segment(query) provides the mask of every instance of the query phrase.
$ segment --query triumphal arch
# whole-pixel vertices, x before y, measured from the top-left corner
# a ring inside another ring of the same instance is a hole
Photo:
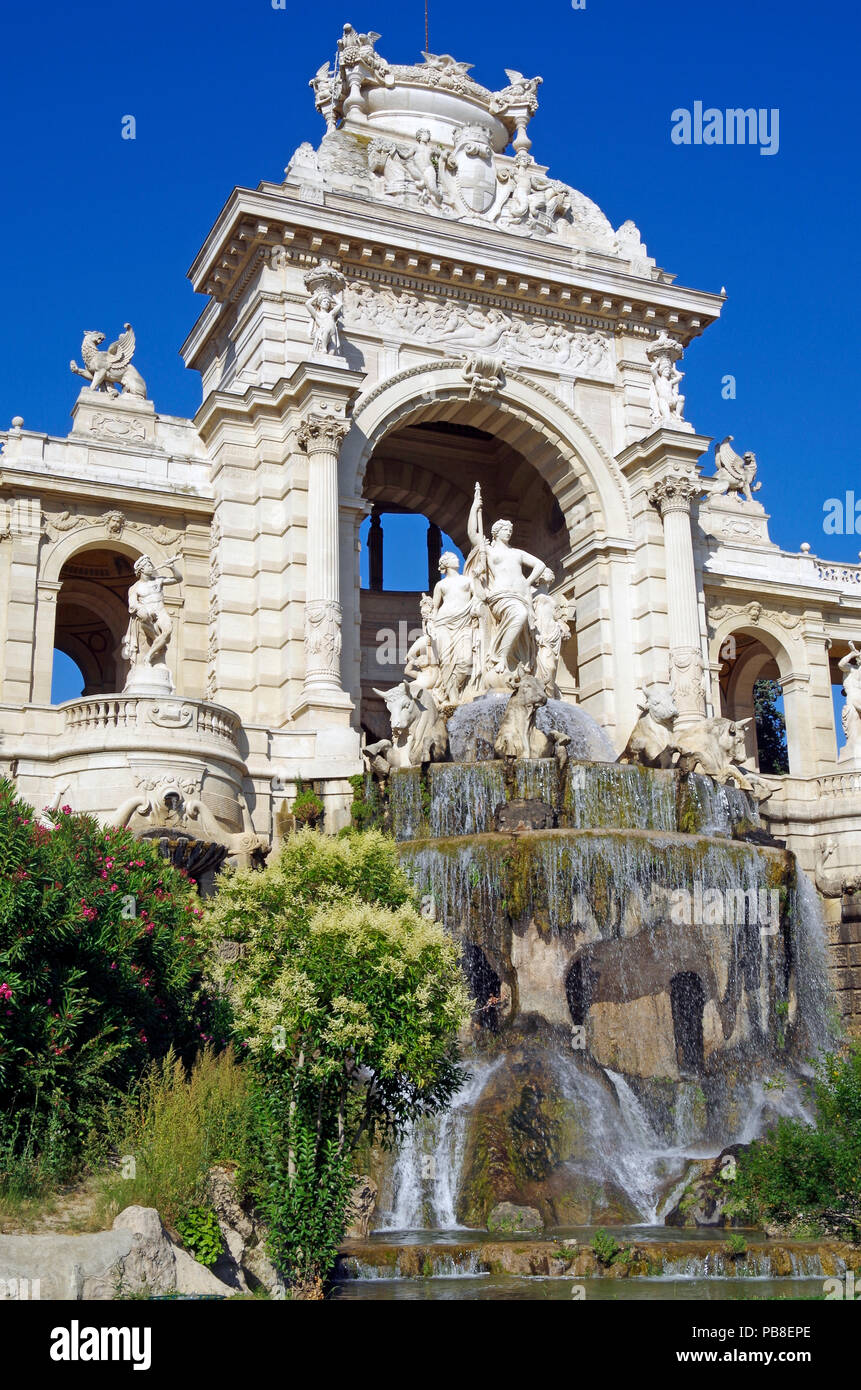
[[[619,753],[653,692],[670,690],[681,730],[713,717],[750,719],[757,680],[780,680],[786,717],[789,772],[774,777],[767,806],[772,833],[784,837],[824,887],[842,893],[861,869],[861,565],[834,565],[772,543],[762,498],[779,477],[779,459],[763,462],[725,440],[717,447],[686,418],[680,366],[687,346],[721,314],[722,295],[684,287],[651,256],[634,221],[615,228],[587,196],[539,163],[528,134],[541,80],[512,70],[497,91],[479,85],[466,62],[427,53],[418,64],[393,63],[377,49],[378,37],[347,26],[310,83],[324,134],[297,147],[281,181],[232,191],[189,272],[206,305],[181,350],[187,366],[201,374],[203,400],[193,420],[160,414],[145,385],[147,347],[126,324],[86,333],[73,372],[83,379],[66,438],[49,437],[16,417],[0,438],[0,767],[38,807],[62,799],[109,818],[138,794],[144,821],[168,784],[233,848],[271,844],[299,777],[324,797],[330,829],[344,824],[364,745],[388,737],[387,693],[402,680],[405,652],[379,638],[402,627],[417,641],[432,602],[444,534],[467,556],[471,508],[478,483],[487,525],[505,518],[515,545],[545,564],[532,578],[556,614],[557,694],[593,716]],[[396,510],[427,517],[428,597],[385,589],[382,516]],[[51,705],[53,650],[72,655],[87,682],[81,698]],[[831,687],[844,682],[847,743],[839,759]],[[370,587],[359,587],[360,527],[369,515]],[[757,769],[756,722],[744,724],[749,767]],[[462,645],[448,663],[451,680],[468,681]]]

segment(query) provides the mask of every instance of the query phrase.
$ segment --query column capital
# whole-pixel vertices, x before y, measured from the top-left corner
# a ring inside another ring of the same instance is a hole
[[[299,447],[310,455],[322,453],[337,454],[351,426],[351,421],[341,417],[311,413],[301,420],[297,433]]]
[[[689,514],[692,502],[703,492],[702,480],[694,473],[680,470],[668,474],[653,484],[648,494],[650,503],[659,510],[662,518],[672,513],[680,513]]]

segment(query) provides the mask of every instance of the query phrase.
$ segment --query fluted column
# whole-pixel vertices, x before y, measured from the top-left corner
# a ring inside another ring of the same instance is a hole
[[[695,474],[681,471],[664,476],[652,489],[648,498],[661,513],[664,535],[670,658],[670,679],[679,714],[676,727],[685,727],[705,717],[705,696],[696,581],[690,520],[690,505],[702,490],[702,484]]]
[[[300,424],[297,441],[309,457],[307,556],[306,560],[305,649],[305,669],[303,705],[351,710],[352,705],[342,686],[340,665],[342,612],[340,598],[338,454],[349,427],[350,421],[333,416],[311,414]]]

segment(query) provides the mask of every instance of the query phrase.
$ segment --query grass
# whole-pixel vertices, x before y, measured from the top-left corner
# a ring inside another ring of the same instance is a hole
[[[237,1162],[241,1156],[247,1098],[245,1075],[230,1049],[216,1056],[208,1047],[199,1053],[190,1073],[172,1052],[162,1061],[153,1063],[134,1092],[127,1099],[114,1121],[113,1145],[119,1157],[119,1166],[103,1176],[95,1213],[103,1228],[108,1228],[119,1211],[133,1204],[156,1208],[166,1226],[174,1231],[189,1208],[206,1201],[206,1174],[213,1164]]]

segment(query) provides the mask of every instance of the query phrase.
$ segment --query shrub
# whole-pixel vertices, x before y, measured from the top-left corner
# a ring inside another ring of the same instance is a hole
[[[456,945],[437,924],[422,917],[415,907],[415,890],[399,864],[394,842],[374,830],[332,840],[304,830],[289,840],[276,861],[262,873],[239,872],[228,880],[206,915],[205,928],[215,979],[230,995],[239,1029],[254,1061],[255,1138],[247,1177],[269,1223],[272,1257],[295,1286],[314,1288],[328,1269],[343,1230],[352,1154],[367,1133],[391,1139],[411,1118],[443,1108],[461,1081],[455,1035],[470,1011]],[[217,947],[226,938],[241,945],[240,958],[226,965]]]
[[[821,1217],[839,1219],[848,1229],[861,1226],[861,1044],[853,1042],[841,1054],[825,1054],[819,1063],[811,1089],[816,1120],[812,1125],[782,1117],[765,1136],[740,1153],[732,1207],[758,1220],[768,1218],[784,1222],[799,1218],[816,1221]]]
[[[604,1228],[599,1228],[595,1233],[591,1243],[592,1249],[599,1263],[608,1266],[612,1265],[621,1252],[621,1248],[613,1237]]]
[[[0,782],[0,1116],[0,1147],[7,1156],[6,1181],[10,1176],[9,1161],[18,1156],[34,1157],[50,1147],[55,1170],[78,1154],[91,1126],[117,1091],[124,1091],[150,1059],[174,1045],[186,1051],[209,1034],[209,1015],[200,988],[200,956],[196,935],[199,902],[189,881],[159,856],[156,848],[119,829],[102,829],[94,819],[64,810],[54,831],[42,827],[8,782]]]
[[[185,1246],[202,1265],[209,1266],[215,1264],[223,1250],[223,1239],[217,1216],[212,1207],[196,1206],[190,1208],[178,1221],[177,1228]]]
[[[316,826],[321,823],[324,815],[325,808],[322,800],[311,787],[306,787],[299,778],[296,783],[296,795],[290,811],[300,826]]]

